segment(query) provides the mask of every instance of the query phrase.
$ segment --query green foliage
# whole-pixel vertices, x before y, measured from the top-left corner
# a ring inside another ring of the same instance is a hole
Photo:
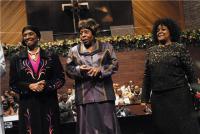
[[[151,34],[149,33],[150,34],[142,35],[135,35],[115,36],[111,36],[99,37],[96,39],[102,42],[107,42],[113,45],[115,51],[128,51],[138,49],[144,49],[153,45]],[[57,40],[53,42],[46,42],[40,43],[41,48],[46,49],[52,49],[58,54],[61,56],[62,56],[66,57],[70,48],[80,43],[80,39],[78,38],[74,39]],[[200,29],[196,29],[198,30],[185,30],[181,35],[180,42],[185,45],[192,46],[200,46]],[[22,48],[25,47],[20,44],[2,44],[3,48],[4,48],[5,56],[9,58],[10,56],[18,51]]]

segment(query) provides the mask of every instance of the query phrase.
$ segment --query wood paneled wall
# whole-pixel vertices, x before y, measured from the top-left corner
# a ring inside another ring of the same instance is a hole
[[[10,44],[14,43],[15,44],[21,41],[21,31],[24,26],[27,25],[26,9],[25,4],[25,0],[17,0],[13,1],[8,0],[4,1],[0,1],[0,12],[1,10],[0,20],[1,24],[0,22],[1,27],[0,32],[0,39],[2,43],[6,43]]]
[[[177,21],[177,22],[183,30],[184,28],[184,18],[183,5],[183,1],[181,0],[172,1],[170,0],[132,0],[133,8],[133,13],[135,32],[137,34],[141,34],[149,32],[151,32],[152,24],[155,23],[153,22],[159,18],[166,17],[167,17],[171,18]]]
[[[132,0],[133,12],[134,25],[135,29],[134,29],[136,34],[144,34],[151,31],[151,28],[154,21],[159,18],[164,17],[169,17],[174,19],[178,22],[183,30],[185,26],[184,22],[183,1],[181,0],[174,1],[168,0]],[[25,0],[10,1],[6,0],[8,1],[1,1],[0,3],[1,9],[0,7],[1,13],[0,17],[1,25],[1,32],[0,34],[1,42],[6,43],[18,43],[21,39],[21,28],[25,26],[27,23],[27,15],[26,11]]]

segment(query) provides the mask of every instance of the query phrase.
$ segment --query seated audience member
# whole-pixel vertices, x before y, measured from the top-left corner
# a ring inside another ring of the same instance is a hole
[[[11,97],[12,96],[14,100],[14,102],[18,103],[19,102],[19,98],[18,98],[16,93],[14,91],[10,91],[9,93]]]
[[[141,101],[141,88],[140,87],[136,85],[134,88],[133,96],[132,100],[133,98],[132,102],[133,100],[133,103],[140,103]]]
[[[68,101],[71,101],[69,102],[74,103],[75,99],[75,96],[74,89],[70,88],[67,89]]]
[[[4,96],[6,100],[10,95],[8,90],[4,90],[3,92],[3,96]]]
[[[15,101],[13,96],[9,96],[8,99],[8,103],[9,101],[10,107],[14,110],[14,114],[18,114],[19,104]]]
[[[133,81],[130,80],[128,83],[127,87],[130,92],[133,88],[134,90],[135,85]]]
[[[59,102],[60,116],[60,120],[61,124],[64,123],[70,122],[74,122],[75,120],[74,121],[74,116],[72,110],[72,103],[68,102],[67,103],[68,99],[69,99],[67,94],[63,94],[61,97],[61,101]]]
[[[122,95],[124,99],[125,104],[130,104],[130,98],[129,100],[130,90],[126,85],[122,85],[124,86],[121,86]]]
[[[115,93],[116,95],[117,89],[121,88],[120,87],[118,83],[113,83],[114,94]]]
[[[58,102],[61,102],[61,96],[63,96],[59,93],[57,93]]]
[[[10,116],[15,114],[15,113],[13,109],[10,105],[9,101],[5,98],[3,96],[1,97],[2,101],[3,112],[3,116]]]
[[[118,103],[117,108],[116,106],[116,111],[117,117],[124,117],[132,115],[132,114],[129,109],[125,107],[125,102],[122,100],[121,99]]]
[[[119,105],[119,102],[123,102],[125,105],[124,98],[122,92],[123,91],[119,88],[120,89],[117,89],[115,96],[116,96],[115,105]]]

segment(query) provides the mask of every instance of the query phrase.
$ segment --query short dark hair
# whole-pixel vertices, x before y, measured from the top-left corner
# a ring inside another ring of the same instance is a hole
[[[78,25],[79,31],[82,29],[88,29],[93,33],[91,34],[96,35],[96,33],[99,27],[99,25],[94,19],[90,18],[84,20],[80,20]]]
[[[41,34],[39,29],[35,26],[29,25],[25,26],[22,30],[22,34],[27,30],[29,30],[34,31],[39,39],[41,38]],[[22,45],[26,46],[26,44],[23,38],[22,40]]]
[[[153,25],[152,34],[152,36],[154,43],[158,43],[157,34],[157,29],[159,25],[161,25],[166,26],[169,30],[172,43],[173,42],[178,42],[180,38],[181,31],[180,28],[175,21],[170,18],[162,18],[157,20],[156,20]]]
[[[41,34],[39,29],[35,26],[29,25],[25,26],[22,30],[22,35],[26,30],[30,30],[34,31],[39,39],[41,38]]]

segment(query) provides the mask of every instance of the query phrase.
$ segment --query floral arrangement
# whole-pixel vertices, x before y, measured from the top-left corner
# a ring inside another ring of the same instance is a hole
[[[99,37],[96,39],[102,42],[108,42],[114,46],[115,51],[127,51],[139,49],[144,49],[153,45],[153,43],[152,38],[150,33],[149,33],[145,35],[135,35],[115,36],[109,36]],[[51,49],[57,53],[58,54],[65,57],[68,53],[68,50],[72,47],[76,45],[80,42],[80,39],[78,38],[74,39],[57,40],[52,42],[41,42],[40,44],[41,48],[46,49]],[[188,46],[196,46],[200,47],[200,29],[196,29],[198,30],[186,30],[182,32],[180,40],[181,43]],[[5,55],[6,57],[10,57],[13,53],[15,53],[25,46],[21,45],[21,43],[17,44],[3,44],[2,42],[2,45],[4,49]]]

